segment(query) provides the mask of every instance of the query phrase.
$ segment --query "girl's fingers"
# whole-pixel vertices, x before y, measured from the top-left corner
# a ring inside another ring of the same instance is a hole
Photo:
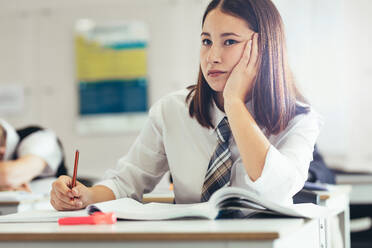
[[[249,63],[252,44],[252,40],[250,40],[246,42],[245,47],[243,52],[242,57],[240,61],[240,65],[245,68],[248,64]]]
[[[81,183],[77,182],[77,186],[72,189],[70,187],[72,181],[70,177],[66,176],[61,176],[53,183],[51,192],[50,194],[51,198],[50,202],[56,210],[70,210],[81,209],[84,205],[82,197],[85,193],[87,188]]]
[[[51,203],[53,207],[57,210],[71,210],[76,209],[76,207],[75,205],[71,205],[66,203],[62,201],[56,196],[55,192],[51,192]]]
[[[77,183],[77,186],[73,188],[72,189],[71,191],[73,196],[76,197],[81,197],[83,195],[86,188],[86,186],[80,183]]]
[[[258,35],[256,32],[253,36],[252,41],[252,48],[250,52],[250,56],[249,61],[247,64],[247,67],[248,71],[255,70],[257,68],[258,64]]]
[[[75,209],[79,208],[81,204],[77,204],[81,200],[74,198],[74,197],[69,186],[71,183],[71,178],[67,176],[61,176],[54,182],[52,186],[51,197],[51,204],[58,210],[68,210]]]
[[[59,193],[61,192],[55,191],[53,192],[56,197],[58,200],[63,202],[72,206],[74,205],[73,198],[71,197],[67,197],[69,196]]]
[[[85,206],[87,205],[87,201],[89,196],[88,192],[88,188],[84,185],[83,184],[79,184],[71,190],[74,196],[78,198],[78,201],[75,203],[81,205],[81,207]]]
[[[58,206],[56,204],[53,198],[51,196],[50,201],[51,205],[57,210],[60,210]]]
[[[69,186],[71,182],[71,178],[70,178],[66,176],[61,176],[53,183],[52,188],[53,190],[57,191],[62,195],[68,196],[68,197],[72,198],[73,196],[69,187]]]

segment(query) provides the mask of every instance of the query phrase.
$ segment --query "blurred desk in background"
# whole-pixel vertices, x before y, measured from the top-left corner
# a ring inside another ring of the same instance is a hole
[[[345,184],[352,185],[352,189],[350,195],[350,204],[372,204],[372,174],[360,173],[342,173],[336,172],[336,184],[339,185],[343,185]]]
[[[351,244],[353,248],[359,248],[372,247],[372,174],[366,173],[348,173],[336,171],[336,183],[339,185],[347,184],[352,186],[350,197],[350,220],[351,240]]]

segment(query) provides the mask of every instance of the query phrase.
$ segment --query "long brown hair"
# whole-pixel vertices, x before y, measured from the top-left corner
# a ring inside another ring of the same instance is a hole
[[[202,21],[203,26],[208,13],[214,9],[219,8],[222,12],[245,20],[251,29],[255,32],[259,34],[258,38],[259,68],[255,83],[252,89],[252,94],[253,108],[255,119],[258,125],[265,128],[271,134],[277,134],[286,128],[290,120],[298,114],[307,113],[309,109],[295,103],[298,101],[306,103],[306,101],[296,88],[287,60],[284,30],[282,20],[278,11],[274,5],[270,0],[212,0],[205,10]],[[213,100],[214,91],[209,86],[200,68],[199,71],[197,84],[188,87],[190,91],[186,99],[189,105],[189,113],[191,117],[195,117],[202,126],[209,128],[213,128],[210,113],[210,107]]]

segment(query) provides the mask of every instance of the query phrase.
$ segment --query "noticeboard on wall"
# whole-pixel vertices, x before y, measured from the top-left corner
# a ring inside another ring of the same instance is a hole
[[[76,77],[78,93],[78,112],[77,129],[79,134],[106,133],[112,133],[137,130],[141,128],[147,116],[148,102],[147,59],[148,35],[145,23],[137,21],[124,22],[120,21],[106,22],[96,22],[85,19],[77,22],[75,28]]]

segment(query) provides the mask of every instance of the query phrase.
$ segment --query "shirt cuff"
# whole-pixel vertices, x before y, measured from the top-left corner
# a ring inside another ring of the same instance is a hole
[[[274,146],[270,145],[270,147],[266,156],[265,164],[260,177],[255,181],[253,182],[246,173],[244,177],[244,180],[248,187],[250,187],[256,191],[259,195],[270,199],[277,202],[286,203],[290,204],[292,195],[291,181],[297,181],[296,179],[288,177],[295,175],[285,170],[294,170],[297,168],[292,168],[289,166],[289,162]]]

